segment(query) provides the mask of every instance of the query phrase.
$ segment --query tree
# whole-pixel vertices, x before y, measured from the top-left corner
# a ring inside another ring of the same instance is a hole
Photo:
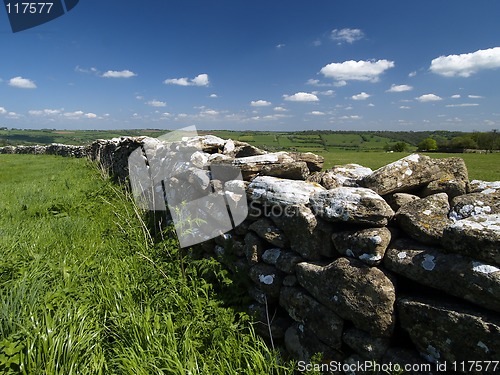
[[[461,149],[477,149],[478,145],[476,141],[469,136],[460,136],[452,139],[450,143],[452,148]]]
[[[398,142],[392,146],[392,150],[395,152],[403,152],[407,150],[408,146],[409,145],[405,142]]]
[[[428,137],[421,141],[417,146],[419,151],[428,151],[437,150],[438,148],[436,140],[435,140],[432,138]]]

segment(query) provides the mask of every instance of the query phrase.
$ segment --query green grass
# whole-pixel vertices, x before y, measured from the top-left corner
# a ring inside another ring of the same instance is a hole
[[[292,368],[277,363],[279,357],[255,335],[247,316],[225,306],[211,283],[199,275],[203,272],[215,275],[227,283],[232,282],[207,261],[188,258],[179,250],[177,242],[168,236],[161,242],[152,241],[139,214],[125,192],[104,179],[94,165],[85,160],[51,156],[13,155],[0,155],[0,373],[51,374],[292,374]],[[167,228],[165,235],[172,234],[172,228]]]

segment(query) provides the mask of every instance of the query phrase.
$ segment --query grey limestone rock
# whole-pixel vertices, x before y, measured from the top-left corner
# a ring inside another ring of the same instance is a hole
[[[335,312],[344,319],[352,321],[357,328],[367,331],[375,337],[387,337],[392,334],[395,320],[394,314],[395,290],[393,283],[384,272],[377,268],[367,266],[356,260],[344,258],[340,258],[325,266],[304,262],[296,265],[298,281],[306,290],[320,302]]]
[[[354,231],[346,231],[333,233],[332,238],[335,248],[340,254],[361,260],[362,262],[372,266],[377,265],[381,262],[391,239],[391,232],[385,227],[381,228],[372,228]]]

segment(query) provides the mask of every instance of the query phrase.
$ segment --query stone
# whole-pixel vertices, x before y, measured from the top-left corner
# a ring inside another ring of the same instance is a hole
[[[455,361],[498,361],[500,350],[500,322],[497,316],[481,313],[465,308],[460,305],[439,302],[434,300],[408,297],[398,299],[397,305],[398,315],[403,329],[407,332],[421,354],[427,360],[432,363],[448,361],[448,365]]]
[[[395,319],[393,307],[395,300],[395,290],[394,285],[384,272],[377,268],[367,266],[357,260],[345,258],[340,258],[325,266],[304,262],[296,265],[296,273],[299,284],[320,302],[343,318],[352,321],[356,327],[368,332],[375,337],[388,337],[393,333]]]
[[[280,255],[277,259],[275,266],[280,270],[288,274],[294,274],[296,265],[304,261],[304,258],[301,257],[294,252],[282,251]]]
[[[494,311],[500,312],[500,268],[486,264],[462,255],[446,253],[439,249],[427,246],[408,240],[396,240],[389,248],[384,259],[384,266],[390,271],[421,284],[434,288]]]
[[[428,156],[417,154],[412,154],[408,156],[380,168],[375,171],[371,174],[359,180],[360,185],[371,189],[381,195],[398,192],[410,192],[433,181],[440,171],[439,166]]]
[[[367,224],[379,227],[386,226],[388,222],[394,215],[393,211],[383,198],[370,189],[350,187],[339,187],[330,190],[318,192],[311,196],[310,200],[310,204],[314,213],[325,220],[335,222],[346,222],[354,224]]]
[[[385,196],[384,197],[384,198],[389,205],[393,210],[395,212],[397,212],[401,207],[407,203],[420,199],[420,197],[416,195],[405,193],[393,193]]]
[[[463,158],[451,157],[453,158],[434,159],[434,162],[438,167],[440,171],[436,178],[425,187],[420,194],[422,196],[426,196],[444,192],[451,198],[468,193],[469,187],[469,181],[467,168]]]
[[[411,237],[416,240],[426,244],[439,244],[444,230],[451,222],[447,215],[450,209],[448,201],[448,196],[444,193],[440,193],[431,196],[410,202],[402,206],[396,213],[396,222],[403,231]]]
[[[267,264],[260,263],[253,266],[250,270],[250,278],[256,285],[256,286],[266,294],[269,303],[275,301],[279,298],[280,291],[282,284],[283,278],[282,273],[272,266]]]
[[[388,245],[391,240],[391,232],[385,227],[381,228],[373,228],[354,231],[349,231],[337,232],[332,234],[332,240],[335,248],[340,254],[361,260],[362,262],[371,266],[378,265],[382,260]]]
[[[295,359],[306,363],[310,363],[313,356],[318,353],[321,353],[322,363],[329,363],[333,361],[340,362],[343,358],[342,354],[323,343],[306,327],[300,323],[294,323],[286,330],[284,343],[288,353]]]
[[[342,344],[342,336],[344,321],[335,313],[298,288],[283,287],[280,294],[280,304],[288,313],[291,318],[300,323],[303,323],[309,330],[315,334],[318,339],[333,348],[340,349]]]
[[[317,172],[322,170],[324,162],[324,157],[315,154],[310,152],[301,153],[297,152],[290,152],[287,154],[296,161],[301,162],[305,162],[310,172]]]
[[[382,338],[374,338],[367,332],[354,328],[348,328],[343,334],[342,338],[344,343],[366,360],[374,360],[379,361],[388,349],[389,348],[390,340]]]
[[[291,179],[296,180],[305,180],[310,173],[306,162],[297,161],[285,152],[277,152],[275,153],[271,153],[232,159],[229,164],[240,169],[244,180],[250,181],[257,176],[271,176]],[[217,161],[216,164],[225,164],[229,161]]]
[[[484,214],[496,214],[500,213],[500,191],[489,194],[474,193],[458,196],[452,199],[451,204],[451,210],[449,216],[451,220],[461,220],[472,216]]]
[[[317,192],[326,190],[323,187],[317,184],[303,181],[297,181],[267,176],[256,177],[249,185],[247,192],[249,197],[252,201],[266,205],[276,205],[287,206],[301,204],[308,204],[310,196]]]
[[[264,250],[264,244],[262,239],[252,232],[249,232],[244,239],[244,243],[243,250],[245,255],[247,259],[250,264],[255,264],[259,263],[262,259],[262,255]]]
[[[328,189],[332,189],[340,186],[355,187],[359,187],[357,181],[370,174],[373,172],[370,168],[364,167],[358,164],[347,164],[341,166],[337,165],[325,171],[316,173],[309,176],[307,180],[309,181],[316,182]]]
[[[273,221],[284,233],[289,240],[291,249],[305,259],[314,260],[321,259],[322,256],[333,256],[333,244],[331,240],[332,227],[315,216],[309,207],[302,205],[295,205],[293,206],[288,206],[284,215],[271,215]]]
[[[266,151],[260,149],[247,143],[239,141],[227,140],[223,150],[223,154],[228,156],[232,158],[238,158],[262,155],[266,154]]]
[[[442,245],[449,251],[461,254],[489,263],[500,265],[500,214],[494,214],[488,215],[482,214],[469,217],[465,219],[456,221],[445,228],[442,240]]]
[[[286,247],[288,245],[288,241],[283,232],[283,231],[276,227],[271,220],[266,218],[263,218],[256,221],[249,226],[249,229],[255,232],[260,237],[265,240],[272,245],[282,248]]]
[[[479,180],[472,180],[470,183],[470,192],[473,193],[479,192],[484,194],[488,194],[500,191],[500,181],[496,181],[490,182]]]

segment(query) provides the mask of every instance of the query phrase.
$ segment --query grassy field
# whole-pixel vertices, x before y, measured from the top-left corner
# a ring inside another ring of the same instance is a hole
[[[86,160],[48,156],[16,155],[0,155],[0,373],[11,374],[292,374],[292,366],[284,367],[277,363],[279,357],[255,335],[247,316],[225,306],[222,292],[200,274],[227,285],[233,282],[212,261],[187,258],[180,252],[176,241],[168,237],[162,242],[153,241],[132,202],[124,192],[102,177],[96,167]],[[173,228],[167,228],[166,236]]]

